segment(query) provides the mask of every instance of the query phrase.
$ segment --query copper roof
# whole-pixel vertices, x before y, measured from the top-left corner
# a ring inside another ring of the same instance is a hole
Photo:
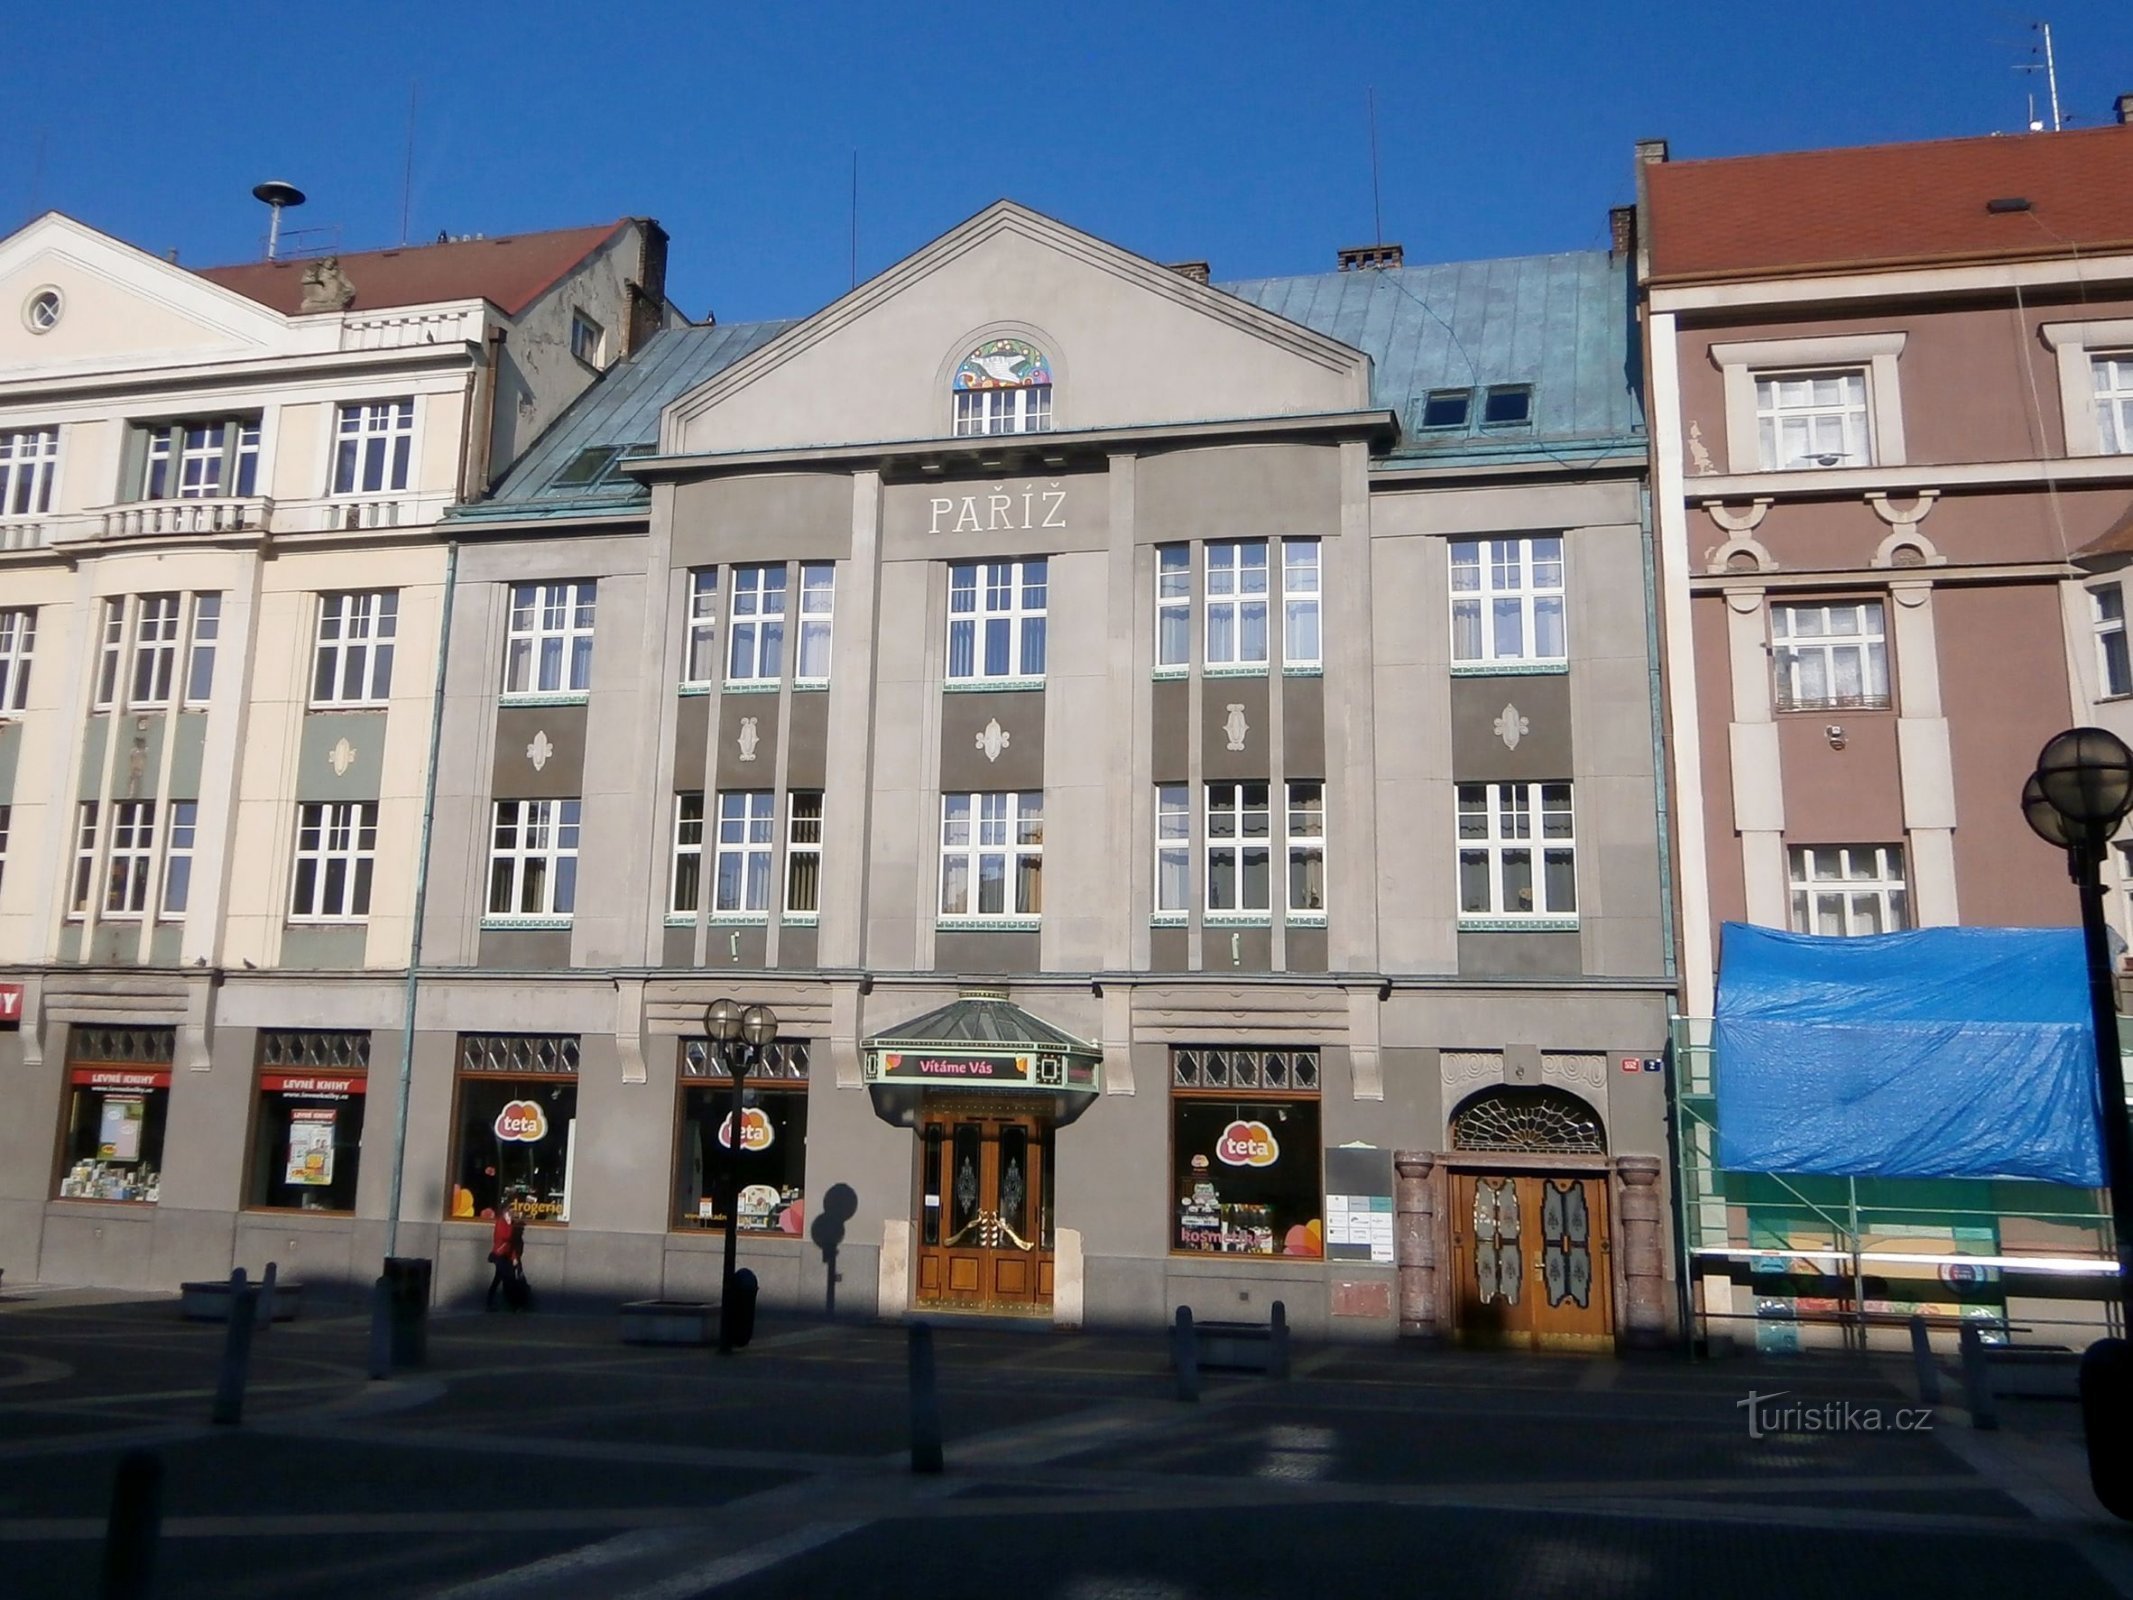
[[[351,309],[361,311],[477,298],[487,300],[508,315],[517,315],[630,223],[625,219],[595,226],[339,254],[340,269],[356,289]],[[196,269],[200,276],[289,316],[300,313],[302,275],[310,259],[299,258]]]
[[[1647,167],[1652,282],[1695,281],[2058,255],[2133,248],[2133,126],[2115,125],[2071,132],[1986,137],[1657,164]],[[2030,203],[2027,209],[1988,213],[1987,201],[2020,198]]]

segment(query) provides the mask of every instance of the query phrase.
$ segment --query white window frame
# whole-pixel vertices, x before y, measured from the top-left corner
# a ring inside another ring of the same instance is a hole
[[[1210,917],[1271,918],[1274,847],[1271,785],[1265,781],[1223,780],[1203,783],[1203,855],[1204,909]],[[1249,868],[1257,857],[1261,887],[1255,897],[1249,887]],[[1218,905],[1218,886],[1226,884],[1235,903]]]
[[[1456,873],[1460,923],[1547,924],[1575,925],[1577,916],[1575,796],[1570,782],[1461,783],[1454,787],[1457,813]],[[1567,856],[1570,875],[1567,904],[1559,904],[1550,891],[1549,856]],[[1468,867],[1478,861],[1486,872],[1487,906],[1467,905]],[[1523,857],[1524,897],[1515,886],[1515,863]]]
[[[775,838],[775,792],[766,790],[719,791],[717,801],[712,911],[715,917],[768,918]]]
[[[82,919],[90,914],[96,878],[95,871],[99,836],[100,806],[96,800],[78,802],[72,879],[69,903],[69,919]]]
[[[951,684],[1037,685],[1044,681],[1048,658],[1049,559],[1031,558],[1022,560],[983,562],[953,562],[948,565],[948,619],[944,677]],[[988,648],[994,637],[1005,638],[1006,665],[996,672],[987,666]],[[967,638],[968,665],[957,669],[958,632]],[[1028,669],[1026,657],[1035,652],[1035,670]]]
[[[1450,634],[1453,668],[1487,668],[1505,665],[1552,666],[1567,663],[1567,590],[1566,541],[1560,534],[1449,541]],[[1543,632],[1552,620],[1556,649],[1543,649]]]
[[[1720,343],[1710,346],[1710,359],[1721,371],[1725,404],[1727,468],[1733,475],[1763,472],[1757,385],[1758,375],[1793,374],[1815,370],[1857,369],[1865,375],[1867,461],[1848,460],[1841,465],[1848,470],[1869,463],[1897,467],[1907,462],[1898,362],[1908,337],[1904,332],[1873,332]]]
[[[416,402],[412,396],[345,402],[337,406],[328,493],[337,499],[404,492],[412,482]]]
[[[24,711],[27,705],[27,688],[34,652],[37,612],[36,608],[0,608],[0,715]]]
[[[358,923],[367,920],[373,884],[379,808],[377,801],[309,802],[299,804],[288,921],[295,924]],[[312,867],[306,895],[305,865]]]
[[[160,592],[136,596],[132,606],[133,622],[127,677],[127,707],[148,708],[170,704],[178,654],[178,643],[184,615],[184,595],[180,592]]]
[[[582,820],[582,801],[577,799],[495,800],[484,924],[569,923],[574,913],[576,872]],[[509,909],[495,909],[501,873]]]
[[[785,636],[790,598],[788,565],[780,563],[730,565],[729,569],[728,645],[725,682],[729,686],[778,684],[782,678]]]
[[[197,834],[198,804],[197,800],[172,800],[169,804],[163,853],[159,916],[166,920],[182,920],[188,909],[191,871]]]
[[[1185,669],[1190,664],[1191,642],[1192,580],[1191,546],[1171,543],[1156,548],[1155,596],[1156,620],[1155,665],[1159,668]]]
[[[938,909],[942,923],[1028,923],[1042,916],[1043,794],[1039,791],[943,793]],[[987,881],[1000,885],[999,907],[983,909]]]
[[[1906,930],[1912,925],[1902,845],[1790,846],[1788,850],[1791,931],[1848,937]],[[1826,919],[1833,916],[1839,926],[1830,929]]]
[[[0,519],[49,515],[59,459],[59,428],[55,425],[0,431]]]
[[[1267,540],[1208,541],[1203,547],[1204,585],[1202,644],[1204,666],[1208,669],[1264,670],[1269,665],[1272,637],[1269,561],[1271,548]],[[1260,636],[1257,655],[1247,654],[1246,627],[1255,612]],[[1226,641],[1218,636],[1226,630]]]
[[[808,919],[820,916],[824,792],[817,790],[788,791],[786,846],[784,915],[788,919]],[[800,867],[811,860],[813,867],[810,897],[801,895]],[[811,807],[811,813],[803,815],[803,801]],[[802,898],[811,898],[812,904],[799,904]]]
[[[1779,711],[1879,710],[1891,707],[1886,605],[1876,597],[1851,600],[1773,602],[1770,609],[1774,704]],[[1862,687],[1857,692],[1839,693],[1832,687],[1819,697],[1802,692],[1802,661],[1820,658],[1823,683],[1834,687],[1847,657],[1855,658]],[[1828,630],[1836,612],[1857,611],[1860,624],[1855,631],[1839,634]],[[1819,617],[1824,632],[1799,633],[1801,621]]]
[[[1323,586],[1321,541],[1315,538],[1285,538],[1281,540],[1283,623],[1283,664],[1285,668],[1313,669],[1323,666],[1322,601]]]
[[[1844,367],[1756,373],[1759,469],[1767,473],[1869,466],[1875,464],[1868,397],[1869,383],[1865,367]]]
[[[146,439],[140,460],[141,478],[132,499],[147,501],[202,498],[249,498],[256,497],[263,432],[260,417],[231,416],[139,424]]]
[[[835,563],[800,563],[798,637],[794,682],[796,686],[817,687],[826,685],[830,679],[835,581]]]
[[[1052,387],[1051,383],[955,390],[953,428],[956,438],[1029,433],[1049,431],[1052,425]]]
[[[101,601],[102,612],[92,709],[107,710],[117,707],[124,661],[127,600],[122,596],[107,596]]]
[[[2133,369],[2133,317],[2044,325],[2039,332],[2057,357],[2063,424],[2069,457],[2091,457],[2133,451],[2133,419],[2127,404],[2119,402],[2117,375],[2104,369],[2101,363],[2117,363],[2120,368]],[[2105,420],[2106,403],[2115,403],[2114,427],[2107,432]]]
[[[2099,454],[2133,454],[2133,351],[2120,350],[2095,353],[2091,358],[2094,392],[2094,410]]]
[[[396,651],[398,589],[323,592],[319,594],[310,705],[324,709],[388,704],[393,662]]]
[[[2096,644],[2099,698],[2106,699],[2133,694],[2133,661],[2129,656],[2123,587],[2119,582],[2092,587],[2088,592],[2092,629]]]
[[[686,609],[681,684],[686,687],[708,687],[718,680],[721,662],[718,652],[718,567],[690,568],[685,596]]]
[[[221,592],[194,592],[189,598],[189,626],[182,704],[187,707],[206,706],[211,698],[221,616]]]
[[[574,357],[597,371],[607,367],[607,335],[603,325],[582,310],[573,308],[570,334],[571,350]]]
[[[1191,906],[1191,809],[1189,784],[1178,783],[1157,785],[1155,809],[1155,853],[1154,910],[1158,916],[1184,917]]]
[[[147,915],[157,842],[157,802],[153,800],[116,800],[112,802],[111,826],[103,866],[104,889],[100,921],[140,921]]]
[[[0,888],[4,888],[11,821],[11,804],[0,802]]]
[[[683,791],[675,794],[672,846],[673,851],[669,879],[668,916],[694,918],[702,905],[705,816],[703,791]],[[685,881],[684,868],[694,868]]]
[[[511,584],[507,594],[506,642],[502,695],[507,699],[518,697],[583,696],[589,692],[590,665],[596,626],[597,580],[591,579]]]
[[[1323,780],[1287,781],[1285,822],[1286,872],[1286,907],[1289,920],[1314,923],[1326,917],[1325,897],[1329,886],[1326,877],[1327,801]],[[1299,880],[1299,868],[1307,881],[1314,863],[1318,888],[1318,903],[1307,903],[1310,897]]]

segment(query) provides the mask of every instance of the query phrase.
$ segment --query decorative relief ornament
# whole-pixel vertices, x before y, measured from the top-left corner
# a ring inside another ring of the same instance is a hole
[[[357,758],[357,752],[345,735],[332,748],[327,754],[327,759],[337,777],[344,777],[354,764]]]
[[[975,748],[983,753],[989,762],[996,762],[1001,752],[1011,746],[1011,734],[1002,729],[996,718],[989,720],[986,727],[975,735]]]
[[[1493,730],[1509,750],[1515,750],[1522,737],[1530,731],[1530,720],[1516,710],[1515,705],[1508,703],[1492,724]]]
[[[739,759],[744,762],[753,762],[756,758],[756,753],[759,742],[758,719],[754,717],[741,718],[737,740],[739,751]]]
[[[1227,708],[1228,715],[1222,727],[1227,737],[1227,749],[1231,751],[1242,751],[1245,747],[1245,738],[1250,729],[1245,714],[1245,706],[1241,703],[1228,703]]]
[[[526,755],[537,773],[542,770],[556,750],[544,730],[537,730],[533,739],[526,748]]]

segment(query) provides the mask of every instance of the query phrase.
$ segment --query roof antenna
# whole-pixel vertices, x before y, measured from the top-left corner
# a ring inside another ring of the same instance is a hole
[[[399,242],[403,249],[408,243],[411,200],[412,171],[415,142],[416,108],[418,82],[411,79],[403,181],[402,209]]]
[[[851,288],[856,289],[857,278],[858,222],[857,215],[859,158],[855,148],[852,159],[850,238],[850,264]]]
[[[271,262],[276,258],[279,242],[282,212],[285,207],[302,205],[305,201],[305,195],[293,185],[281,180],[271,180],[257,185],[252,189],[253,197],[270,207],[270,228],[266,245],[266,259]]]
[[[1366,88],[1371,158],[1374,224],[1374,243],[1383,244],[1383,237],[1378,144],[1374,97],[1374,85]]]
[[[2042,67],[2035,60],[2037,49],[2032,47],[2030,61],[2016,66],[2014,70],[2028,72],[2044,71],[2052,132],[2063,131],[2063,119],[2057,87],[2055,58],[2049,22],[2036,21],[2030,24],[2031,30],[2041,35]],[[2028,130],[2033,132],[2043,131],[2043,122],[2036,116],[2035,95],[2031,93]]]

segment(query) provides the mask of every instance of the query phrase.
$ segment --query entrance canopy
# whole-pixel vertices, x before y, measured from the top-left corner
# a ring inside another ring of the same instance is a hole
[[[907,1123],[925,1089],[1020,1093],[1056,1100],[1056,1121],[1071,1121],[1100,1090],[1101,1049],[1045,1021],[1000,996],[965,996],[950,1004],[865,1038],[863,1045],[863,1072],[879,1113],[898,1124]]]
[[[1724,928],[1715,1027],[1720,1163],[1733,1171],[1917,1178],[2027,1177],[2083,1188],[2102,1184],[2100,1097],[2080,929],[1935,928],[1874,937],[1817,937],[1728,922]]]

